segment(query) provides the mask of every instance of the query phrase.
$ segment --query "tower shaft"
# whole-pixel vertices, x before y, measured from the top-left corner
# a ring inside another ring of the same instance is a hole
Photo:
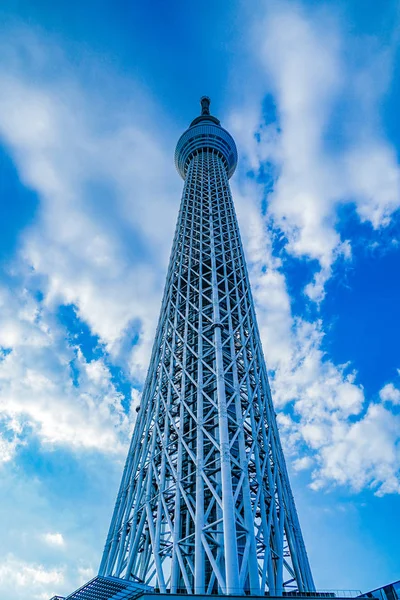
[[[100,574],[139,581],[156,587],[162,592],[241,594],[281,595],[284,589],[315,590],[288,478],[275,418],[242,245],[229,185],[229,177],[236,163],[236,150],[215,118],[204,112],[182,137],[177,150],[177,163],[185,183],[154,346],[135,428],[100,568]]]

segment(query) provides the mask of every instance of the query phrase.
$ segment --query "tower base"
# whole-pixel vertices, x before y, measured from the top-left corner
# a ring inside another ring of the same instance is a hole
[[[182,596],[189,595],[185,592],[176,594],[172,593],[164,594],[157,592],[151,587],[135,582],[109,576],[97,576],[67,597],[54,596],[49,600],[138,600],[140,597],[143,600],[181,600]],[[230,595],[230,600],[248,600],[252,598],[260,600],[267,598],[270,600],[282,600],[282,598],[296,598],[296,600],[317,600],[333,598],[336,600],[349,600],[349,596],[344,596],[331,592],[284,592],[283,596]],[[196,594],[191,596],[196,600],[211,600],[215,595]]]

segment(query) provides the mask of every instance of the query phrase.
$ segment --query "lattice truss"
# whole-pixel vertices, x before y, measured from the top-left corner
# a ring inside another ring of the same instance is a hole
[[[194,154],[189,162],[155,343],[136,425],[101,565],[100,574],[136,580],[155,586],[162,592],[221,594],[243,593],[280,595],[285,590],[313,590],[314,586],[280,444],[240,236],[223,157],[216,152],[204,148]]]

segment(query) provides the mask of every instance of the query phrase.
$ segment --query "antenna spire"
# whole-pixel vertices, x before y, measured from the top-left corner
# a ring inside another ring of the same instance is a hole
[[[202,116],[206,115],[210,115],[210,108],[209,110],[210,103],[210,99],[208,96],[204,96],[200,98],[201,108],[201,114]]]

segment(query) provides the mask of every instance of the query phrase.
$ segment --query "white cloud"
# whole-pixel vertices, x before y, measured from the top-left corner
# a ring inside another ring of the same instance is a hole
[[[357,491],[369,486],[376,491],[377,495],[383,495],[387,493],[400,493],[400,417],[378,404],[371,403],[365,416],[354,423],[334,423],[329,436],[321,445],[320,456],[320,468],[314,472],[314,480],[312,487],[318,489],[324,486],[327,479],[332,479],[342,485],[349,485]]]
[[[355,491],[369,487],[378,495],[399,491],[400,448],[400,427],[399,418],[379,404],[370,404],[350,365],[335,365],[322,349],[325,335],[321,319],[313,322],[293,316],[281,260],[272,255],[270,222],[268,216],[263,217],[259,208],[262,201],[262,193],[258,185],[240,178],[234,193],[244,240],[259,326],[269,370],[274,403],[279,411],[292,407],[290,414],[278,411],[278,422],[287,455],[292,458],[295,471],[312,470],[312,488],[317,489],[334,485],[345,485]],[[382,400],[397,400],[397,390],[390,384],[381,391]],[[377,440],[365,450],[371,435]]]
[[[28,432],[36,434],[42,442],[48,445],[61,444],[77,449],[93,449],[114,453],[124,449],[131,427],[130,417],[122,407],[122,396],[113,383],[111,373],[103,358],[90,361],[85,359],[80,349],[65,339],[66,332],[46,307],[25,290],[21,293],[2,290],[3,304],[0,319],[0,330],[12,332],[12,348],[0,358],[0,418],[4,433],[4,441],[1,446],[3,461],[10,460],[18,444],[23,443]],[[0,344],[10,343],[9,336],[5,338],[0,335]]]
[[[258,19],[253,40],[253,62],[259,61],[255,91],[260,96],[249,101],[243,114],[236,110],[231,120],[234,133],[246,155],[248,166],[257,173],[274,166],[274,188],[268,199],[268,210],[276,226],[283,231],[287,239],[286,250],[295,256],[317,259],[320,269],[304,291],[311,299],[318,302],[323,300],[325,283],[332,273],[332,264],[340,257],[351,258],[351,241],[341,239],[336,227],[338,205],[353,201],[361,220],[371,222],[375,229],[390,223],[393,212],[400,207],[400,172],[395,150],[385,137],[379,122],[380,104],[390,82],[391,51],[379,49],[372,38],[364,40],[361,60],[350,60],[355,41],[344,35],[340,21],[326,9],[305,9],[299,2],[267,2],[264,19]],[[276,105],[278,122],[268,123],[262,113],[264,96],[272,91]]]
[[[174,150],[160,136],[156,127],[162,115],[132,82],[131,97],[142,102],[124,107],[118,95],[119,80],[110,76],[100,96],[85,88],[82,74],[69,75],[68,63],[59,50],[45,44],[31,34],[18,30],[13,33],[15,54],[4,48],[0,81],[3,92],[0,101],[0,132],[13,155],[24,182],[39,194],[40,206],[35,224],[25,233],[22,252],[25,263],[46,279],[45,298],[50,307],[61,303],[74,304],[80,316],[102,340],[116,357],[119,353],[127,335],[139,336],[130,359],[133,376],[140,378],[144,376],[162,290],[160,283],[163,279],[177,212],[181,185],[178,175],[173,172],[169,158]],[[59,76],[43,79],[49,61],[58,61]],[[18,52],[21,48],[29,58],[20,63]],[[105,102],[108,121],[104,123]]]
[[[65,541],[63,535],[59,532],[48,532],[42,535],[44,540],[48,545],[58,547],[62,547],[65,545]]]
[[[60,48],[44,41],[27,29],[12,31],[13,45],[3,41],[0,81],[3,92],[0,99],[0,134],[10,150],[24,183],[37,192],[40,202],[35,221],[23,234],[20,252],[12,267],[14,293],[0,289],[0,346],[9,350],[0,361],[0,415],[5,433],[1,439],[0,458],[7,462],[30,430],[46,445],[58,444],[117,453],[125,446],[132,422],[121,404],[122,397],[113,383],[111,373],[104,359],[88,361],[73,342],[68,342],[55,314],[60,304],[73,304],[78,315],[100,339],[105,353],[128,370],[132,379],[142,381],[146,373],[181,189],[180,177],[172,170],[173,147],[166,151],[157,129],[162,114],[132,81],[130,90],[137,103],[123,107],[118,90],[119,80],[111,75],[105,77],[102,95],[94,94],[85,85],[85,74],[76,69],[73,76]],[[38,289],[44,294],[43,303],[34,298]],[[51,62],[51,77],[45,76]],[[104,122],[105,110],[109,118]]]
[[[389,402],[393,404],[400,404],[400,390],[393,385],[393,383],[389,383],[380,390],[379,395],[382,401]]]
[[[2,561],[0,565],[0,581],[3,593],[9,594],[9,598],[15,598],[15,594],[19,595],[21,589],[28,588],[32,598],[43,598],[45,593],[49,597],[57,592],[57,586],[63,584],[64,580],[64,571],[62,567],[48,568],[41,564],[25,562],[16,558],[11,555],[7,555]]]
[[[310,468],[314,465],[314,463],[313,459],[309,456],[304,456],[300,458],[295,460],[294,460],[292,464],[295,471],[299,471],[306,470]]]
[[[333,263],[339,258],[351,261],[351,240],[342,240],[337,230],[338,206],[353,201],[361,220],[369,220],[374,228],[387,226],[400,203],[400,172],[394,150],[384,135],[379,123],[380,102],[390,82],[391,54],[375,46],[372,39],[365,40],[359,63],[348,59],[354,41],[344,34],[340,20],[327,9],[304,8],[297,2],[261,2],[265,17],[253,22],[252,62],[248,69],[248,83],[255,71],[254,82],[242,108],[233,107],[229,128],[237,141],[241,157],[234,195],[245,244],[260,329],[270,374],[275,406],[282,411],[291,406],[290,414],[278,413],[278,421],[287,452],[292,458],[295,470],[312,469],[312,484],[315,489],[339,484],[358,490],[368,486],[378,494],[398,491],[400,460],[398,449],[400,434],[397,415],[391,422],[388,408],[370,403],[350,365],[335,365],[322,349],[325,334],[323,322],[293,316],[285,278],[285,258],[272,255],[272,239],[279,235],[279,242],[292,256],[319,261],[319,269],[304,290],[309,299],[318,303],[324,298],[326,281],[331,277]],[[375,443],[366,451],[363,436],[371,434],[386,441],[374,455]],[[265,114],[265,97],[272,92],[278,121]],[[397,390],[390,384],[381,391],[382,400],[397,402]],[[265,181],[265,171],[274,179],[264,207],[266,190],[256,180]],[[247,178],[249,169],[257,178]],[[260,69],[253,70],[257,60]]]

